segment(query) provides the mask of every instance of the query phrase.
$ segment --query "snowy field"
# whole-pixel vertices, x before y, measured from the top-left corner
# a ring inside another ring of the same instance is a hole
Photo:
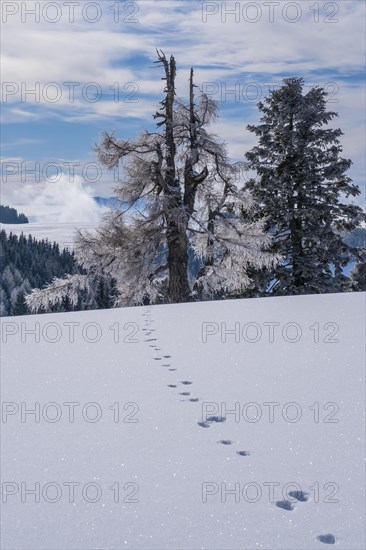
[[[331,548],[355,550],[364,548],[364,425],[364,293],[273,298],[133,308],[8,318],[2,320],[2,548],[23,550],[120,549],[314,549]]]

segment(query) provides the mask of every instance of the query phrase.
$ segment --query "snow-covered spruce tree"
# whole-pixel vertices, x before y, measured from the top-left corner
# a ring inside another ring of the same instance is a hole
[[[261,214],[267,218],[266,227],[274,237],[273,250],[280,253],[284,259],[269,275],[273,293],[282,294],[297,294],[337,292],[347,289],[348,280],[342,273],[342,269],[352,258],[354,250],[343,242],[340,232],[355,229],[364,217],[362,209],[355,205],[343,203],[342,199],[358,195],[360,191],[346,174],[352,162],[341,157],[342,148],[339,140],[342,130],[324,127],[338,114],[326,110],[327,95],[323,88],[315,87],[303,95],[304,84],[302,78],[287,78],[280,89],[273,91],[264,103],[260,102],[258,107],[262,115],[260,124],[247,126],[259,139],[259,144],[246,154],[247,166],[257,172],[258,178],[250,180],[247,187],[261,206]]]
[[[240,166],[229,161],[225,145],[206,129],[217,116],[217,104],[202,93],[195,104],[193,70],[190,71],[188,104],[176,98],[175,84],[176,66],[174,58],[167,59],[163,52],[158,52],[158,64],[164,68],[165,96],[154,118],[158,119],[156,132],[145,131],[137,140],[120,140],[113,134],[105,134],[96,149],[100,162],[110,169],[121,168],[122,177],[115,188],[115,194],[123,206],[123,210],[113,210],[107,215],[95,234],[79,232],[76,239],[75,257],[88,274],[55,281],[45,289],[34,291],[26,300],[33,310],[48,301],[52,303],[68,293],[74,302],[79,290],[89,284],[95,284],[95,274],[109,276],[116,280],[117,305],[131,305],[157,301],[172,303],[226,296],[243,291],[250,281],[245,269],[250,265],[272,267],[277,258],[269,249],[271,240],[263,230],[264,220],[253,221],[252,215],[256,207],[249,193],[240,188]],[[189,278],[188,256],[192,249],[199,260],[199,269]]]
[[[366,248],[359,248],[358,250],[357,261],[355,266],[351,273],[351,290],[356,291],[366,291]]]

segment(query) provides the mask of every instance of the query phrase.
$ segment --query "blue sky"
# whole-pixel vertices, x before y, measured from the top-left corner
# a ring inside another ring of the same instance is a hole
[[[32,215],[52,213],[56,206],[48,204],[56,185],[61,203],[65,175],[57,182],[51,182],[51,175],[63,169],[69,178],[71,162],[78,180],[74,187],[69,185],[67,200],[83,201],[82,194],[110,196],[114,185],[113,175],[104,172],[100,175],[96,172],[93,146],[104,130],[114,130],[121,138],[136,137],[141,130],[154,127],[153,115],[162,96],[161,70],[153,62],[156,58],[155,49],[160,48],[177,59],[177,95],[186,96],[189,67],[194,66],[196,83],[220,102],[221,116],[214,129],[227,143],[232,159],[240,159],[255,142],[255,137],[246,130],[246,125],[259,120],[256,100],[268,95],[268,90],[287,76],[302,76],[307,86],[318,84],[325,86],[331,94],[329,108],[340,113],[334,124],[343,130],[344,156],[354,161],[350,174],[358,185],[364,189],[365,175],[365,2],[358,0],[344,0],[333,2],[298,1],[210,2],[173,0],[111,1],[48,2],[44,0],[37,11],[37,1],[2,2],[2,169],[2,202],[21,207]],[[35,164],[40,182],[30,173],[24,175],[24,167],[31,169]],[[364,205],[364,195],[357,201]]]

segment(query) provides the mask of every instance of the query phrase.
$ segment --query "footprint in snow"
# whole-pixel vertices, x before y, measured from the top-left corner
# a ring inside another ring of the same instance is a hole
[[[207,428],[214,422],[218,422],[218,423],[227,421],[225,417],[213,416],[211,416],[207,418],[206,421],[202,421],[198,422],[198,425],[202,427]]]
[[[280,508],[288,511],[292,511],[294,508],[294,506],[292,502],[285,500],[281,501],[277,501],[276,503],[276,506]]]
[[[228,445],[232,445],[232,441],[230,440],[221,440],[217,442],[219,443],[217,444]]]
[[[176,388],[177,386],[173,384],[169,384],[168,387],[172,388]]]
[[[167,358],[171,358],[171,355],[165,355],[162,357]]]
[[[320,535],[316,538],[321,542],[327,544],[335,544],[336,540],[334,536],[331,534],[326,534],[324,535]]]
[[[179,395],[185,396],[189,396],[190,394],[190,392],[180,392]]]
[[[169,371],[175,371],[178,369],[173,368],[169,368]]]
[[[146,339],[146,342],[152,342],[158,340],[155,338],[149,338],[151,339]]]
[[[184,385],[190,385],[193,383],[190,381],[182,381],[180,382]]]
[[[237,451],[237,454],[241,456],[250,456],[250,452],[248,451]]]
[[[172,365],[168,364],[163,364],[160,366],[165,367],[169,367]]]
[[[309,494],[302,491],[292,491],[288,493],[288,495],[301,502],[305,502],[309,500]]]
[[[219,423],[227,421],[225,417],[215,416],[211,416],[206,418],[206,422],[215,422]]]
[[[154,360],[158,360],[157,361],[162,359],[160,358],[162,357],[154,357]]]
[[[189,401],[192,402],[198,402],[199,400],[199,398],[190,398]]]
[[[211,425],[205,422],[198,422],[198,425],[201,427],[205,428],[209,428],[210,426]]]

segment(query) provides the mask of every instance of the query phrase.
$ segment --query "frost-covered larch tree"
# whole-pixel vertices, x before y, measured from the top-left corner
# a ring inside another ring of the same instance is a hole
[[[26,301],[33,311],[59,300],[67,294],[74,303],[80,290],[93,283],[96,274],[103,274],[116,280],[117,305],[129,305],[160,301],[171,303],[225,296],[243,292],[250,282],[247,272],[248,266],[272,268],[278,257],[270,251],[270,238],[264,231],[265,220],[253,218],[256,206],[250,194],[240,186],[241,164],[230,162],[225,145],[214,135],[208,132],[209,125],[217,118],[218,104],[201,93],[196,103],[192,68],[190,73],[188,102],[177,99],[175,85],[176,67],[174,56],[167,59],[163,52],[158,52],[158,64],[164,68],[165,96],[154,118],[158,120],[156,133],[146,131],[136,140],[120,140],[112,133],[106,133],[96,149],[100,162],[110,170],[118,167],[123,175],[115,189],[115,195],[123,205],[123,209],[111,211],[94,235],[79,232],[76,238],[75,253],[76,259],[87,271],[87,275],[54,280],[46,289],[32,291]],[[189,275],[189,255],[193,252],[200,267],[193,276]]]
[[[326,127],[338,113],[327,111],[327,93],[320,87],[313,87],[307,94],[303,93],[304,81],[300,78],[287,78],[280,89],[272,91],[269,97],[257,105],[262,115],[260,124],[247,126],[259,139],[258,145],[246,154],[249,168],[257,172],[258,178],[250,180],[247,187],[261,206],[261,214],[267,218],[266,227],[274,237],[273,250],[280,253],[283,259],[268,276],[273,292],[280,294],[297,294],[337,292],[347,289],[347,279],[341,271],[352,258],[354,251],[343,242],[340,232],[355,229],[364,217],[362,209],[354,204],[342,201],[360,194],[359,189],[346,174],[352,162],[341,157],[342,148],[339,139],[342,134],[340,129]]]

